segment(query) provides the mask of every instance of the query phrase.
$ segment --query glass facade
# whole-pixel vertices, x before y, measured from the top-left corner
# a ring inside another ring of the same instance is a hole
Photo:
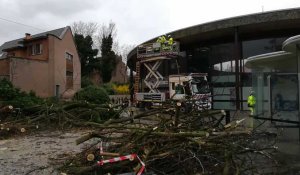
[[[271,118],[277,120],[295,122],[299,122],[299,101],[298,96],[299,94],[298,83],[299,85],[297,72],[291,71],[296,69],[297,64],[294,64],[294,69],[293,67],[289,73],[276,72],[272,72],[275,70],[266,68],[262,69],[253,69],[253,80],[252,84],[255,95],[257,99],[255,115],[259,117],[267,118]],[[296,124],[291,123],[277,122],[273,122],[274,124],[279,125],[285,125],[292,126]]]
[[[242,40],[237,43],[233,41],[224,43],[220,42],[215,44],[200,44],[186,47],[185,53],[186,52],[185,61],[180,64],[185,66],[185,69],[180,69],[181,72],[204,72],[209,73],[209,78],[213,95],[213,109],[223,109],[236,110],[237,99],[241,110],[247,110],[247,98],[251,89],[253,81],[252,79],[251,70],[244,66],[248,57],[277,51],[281,51],[283,41],[285,41],[288,37],[277,36],[279,37],[268,37],[257,39],[252,39]],[[266,84],[266,75],[262,75],[260,83]],[[236,63],[235,57],[241,58],[237,60],[238,66]],[[238,67],[239,72],[236,72],[236,65]],[[171,73],[176,73],[174,69]],[[236,75],[238,78],[239,82],[237,82]],[[238,93],[236,87],[236,86],[238,86]],[[257,83],[256,79],[254,83]]]
[[[249,57],[266,53],[268,53],[282,50],[282,43],[289,37],[280,37],[276,38],[269,38],[253,40],[243,41],[242,44],[242,48],[243,58],[245,59]]]
[[[234,110],[239,109],[244,110],[248,110],[247,103],[247,98],[251,89],[253,81],[250,69],[245,67],[246,62],[249,57],[272,52],[280,51],[282,48],[282,43],[288,38],[297,34],[299,30],[299,26],[296,25],[286,26],[287,30],[266,26],[260,30],[256,31],[246,26],[238,26],[209,32],[201,34],[201,33],[193,35],[187,34],[178,38],[180,44],[181,58],[166,60],[164,62],[158,70],[164,77],[168,77],[169,75],[185,73],[198,73],[196,72],[208,73],[208,80],[210,83],[211,91],[213,94],[213,109],[227,109]],[[267,74],[264,74],[261,81],[266,85]],[[142,76],[146,74],[146,70],[142,68],[141,73]]]
[[[250,72],[250,69],[245,68],[245,67],[246,59],[252,56],[268,53],[278,51],[280,51],[282,47],[282,43],[289,37],[274,37],[272,38],[266,38],[262,39],[248,40],[242,41],[242,54],[243,58],[242,63],[242,72]]]

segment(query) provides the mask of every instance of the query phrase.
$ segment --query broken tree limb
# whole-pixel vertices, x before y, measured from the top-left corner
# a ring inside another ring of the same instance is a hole
[[[93,122],[89,122],[79,123],[74,122],[74,124],[82,126],[92,126],[98,128],[106,129],[117,128],[124,129],[139,130],[145,131],[146,130],[147,132],[147,128],[143,128],[130,126],[122,125],[109,125],[101,124]]]
[[[212,136],[208,138],[210,140],[217,139],[228,136],[241,135],[250,135],[251,133],[251,131],[224,131],[222,132],[212,132]]]
[[[112,153],[108,152],[107,152],[100,153],[100,156],[105,156],[114,157],[118,157],[121,155],[118,153]]]
[[[132,120],[140,118],[155,114],[162,111],[155,109],[153,110],[151,110],[144,113],[138,114],[134,116],[125,118],[117,119],[112,120],[114,119],[112,119],[105,122],[104,124],[107,125],[115,123],[123,123],[129,121],[134,121]]]

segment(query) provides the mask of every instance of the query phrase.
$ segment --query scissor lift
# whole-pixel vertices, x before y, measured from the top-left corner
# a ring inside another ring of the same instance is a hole
[[[152,43],[140,45],[138,48],[137,53],[136,72],[134,89],[135,97],[135,101],[156,102],[160,102],[165,100],[165,94],[160,91],[159,87],[166,83],[166,78],[159,72],[159,68],[164,61],[167,60],[177,58],[179,55],[179,42],[173,42],[175,43],[166,50],[162,49],[160,43]],[[141,77],[140,72],[141,66],[145,67],[147,71],[145,78]],[[148,92],[144,92],[141,86],[142,80],[142,79],[144,83],[149,90]]]
[[[162,63],[164,59],[170,59],[167,57],[158,57],[154,59],[150,59],[142,61],[141,60],[142,65],[147,68],[148,73],[145,78],[144,81],[145,85],[149,88],[149,92],[155,93],[159,93],[160,92],[158,88],[161,83],[162,85],[162,81],[163,83],[164,78],[158,70],[158,69]]]

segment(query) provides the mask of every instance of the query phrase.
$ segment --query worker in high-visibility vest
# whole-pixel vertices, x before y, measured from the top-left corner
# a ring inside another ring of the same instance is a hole
[[[249,128],[253,128],[253,120],[252,116],[254,115],[255,109],[256,99],[254,95],[254,91],[251,91],[249,96],[248,97],[247,101],[250,112],[250,116],[248,120],[249,126]]]
[[[161,43],[161,36],[157,38],[159,39],[156,40],[157,43]]]
[[[247,101],[250,112],[250,115],[254,115],[254,109],[256,102],[255,95],[254,97],[254,93],[255,92],[251,91],[249,97],[248,95],[248,100]]]
[[[160,36],[157,40],[156,42],[163,44],[166,42],[166,38],[163,34],[163,36]]]
[[[163,36],[165,35],[161,36],[157,39],[156,43],[157,42],[161,44],[161,50],[164,50],[165,49],[165,45],[167,41],[165,36]]]
[[[174,42],[172,37],[169,35],[168,44],[169,50],[172,50],[173,42]]]

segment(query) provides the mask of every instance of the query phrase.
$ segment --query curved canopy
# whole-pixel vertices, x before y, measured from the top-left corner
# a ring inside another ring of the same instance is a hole
[[[285,41],[284,41],[282,45],[283,45],[282,50],[289,52],[291,52],[296,53],[297,47],[299,50],[300,39],[300,35],[295,35],[297,36],[294,36],[290,38],[289,38]]]
[[[273,69],[271,70],[288,71],[286,70],[293,71],[297,71],[297,47],[299,50],[300,40],[300,35],[299,35],[289,38],[283,42],[282,47],[283,51],[267,53],[267,54],[258,55],[251,57],[248,58],[246,63],[246,67],[253,69],[268,68]]]

